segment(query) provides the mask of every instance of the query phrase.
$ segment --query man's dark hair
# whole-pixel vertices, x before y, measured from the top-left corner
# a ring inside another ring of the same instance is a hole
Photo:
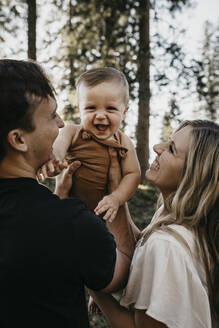
[[[6,139],[9,132],[14,129],[20,128],[26,131],[33,131],[35,127],[32,120],[33,113],[36,106],[44,99],[50,97],[55,98],[55,91],[49,79],[41,67],[35,61],[26,61],[7,59],[2,59],[0,62],[0,118],[1,116],[0,125],[0,161],[3,159],[6,153]]]

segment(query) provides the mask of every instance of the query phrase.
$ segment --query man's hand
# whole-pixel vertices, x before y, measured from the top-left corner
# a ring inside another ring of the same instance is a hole
[[[64,160],[65,161],[60,161],[56,159],[52,159],[48,161],[37,171],[37,178],[39,182],[40,182],[49,177],[53,177],[61,173],[63,169],[67,168],[68,167],[68,163]]]
[[[102,214],[102,213],[106,212],[104,216],[103,217],[104,220],[109,220],[110,224],[115,218],[119,207],[119,201],[113,194],[109,194],[111,195],[106,196],[99,202],[97,206],[94,210],[95,214],[98,215]]]
[[[75,161],[69,165],[66,169],[63,169],[62,173],[57,177],[56,182],[55,194],[57,194],[60,198],[64,198],[68,197],[69,190],[71,189],[72,185],[72,176],[79,167],[80,167],[81,163],[80,161]]]

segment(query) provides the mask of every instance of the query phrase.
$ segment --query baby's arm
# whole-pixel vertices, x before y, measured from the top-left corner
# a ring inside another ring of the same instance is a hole
[[[38,170],[37,175],[38,179],[42,181],[42,178],[46,179],[48,177],[53,177],[59,174],[63,169],[67,167],[67,162],[63,161],[67,152],[68,149],[72,142],[74,136],[76,132],[77,126],[72,124],[69,124],[60,129],[59,134],[55,141],[53,145],[53,152],[54,158],[48,161]]]
[[[95,209],[95,214],[99,215],[104,212],[107,212],[102,219],[109,220],[111,223],[116,216],[119,206],[123,205],[127,201],[128,201],[136,190],[140,181],[140,167],[134,146],[131,140],[125,135],[123,135],[123,142],[124,146],[128,149],[127,155],[121,162],[122,179],[117,187],[111,194],[106,196],[100,201]]]
[[[57,159],[60,161],[62,161],[64,159],[68,149],[71,144],[77,129],[77,125],[71,124],[67,124],[69,125],[65,125],[61,130],[60,128],[59,134],[55,141],[53,145],[53,153],[56,159]]]

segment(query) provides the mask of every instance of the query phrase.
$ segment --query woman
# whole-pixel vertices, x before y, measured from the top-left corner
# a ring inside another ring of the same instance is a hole
[[[219,125],[209,121],[196,120],[194,121],[184,121],[175,132],[169,142],[155,145],[154,150],[157,155],[154,161],[146,173],[146,179],[159,188],[162,196],[162,204],[155,214],[150,225],[143,232],[137,244],[131,265],[128,283],[120,304],[111,295],[91,291],[95,301],[109,320],[112,327],[160,328],[164,327],[175,328],[202,328],[219,327],[218,315],[219,311],[219,159]]]

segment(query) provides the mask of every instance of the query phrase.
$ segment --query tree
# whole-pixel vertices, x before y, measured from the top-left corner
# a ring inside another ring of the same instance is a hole
[[[137,82],[139,83],[138,96],[139,100],[138,117],[138,121],[136,131],[136,138],[137,142],[136,147],[141,169],[141,183],[144,184],[146,182],[145,177],[145,171],[149,165],[149,129],[150,107],[150,99],[151,93],[150,80],[151,82],[150,75],[151,67],[157,59],[157,50],[162,48],[164,64],[157,69],[158,65],[156,65],[152,79],[161,87],[169,85],[170,81],[166,72],[165,66],[168,70],[170,66],[175,72],[182,68],[181,72],[177,72],[177,76],[175,80],[180,80],[185,71],[184,58],[183,52],[180,46],[176,41],[165,40],[161,33],[160,33],[155,29],[150,33],[150,23],[152,26],[152,22],[150,18],[150,13],[153,9],[153,24],[160,23],[164,11],[173,16],[177,10],[182,10],[185,5],[190,5],[190,1],[184,0],[168,0],[165,2],[160,3],[159,1],[139,0],[138,24],[139,26],[138,58],[137,63],[138,68],[137,73]],[[177,29],[169,23],[168,29],[174,31]],[[150,52],[150,49],[156,49]]]
[[[161,136],[161,140],[162,142],[166,142],[170,137],[173,132],[173,125],[174,121],[178,125],[181,121],[179,118],[180,114],[181,114],[179,106],[178,106],[176,98],[173,96],[169,102],[170,110],[165,112],[163,118]]]
[[[210,120],[217,120],[219,111],[219,26],[214,27],[213,25],[206,21],[205,27],[204,34],[204,41],[200,60],[196,60],[195,63],[194,71],[196,79],[196,90],[198,94],[199,101],[201,102],[200,108]]]
[[[27,0],[28,11],[27,15],[28,33],[28,58],[35,60],[36,60],[36,21],[37,17],[36,14],[36,0]]]
[[[140,0],[139,3],[138,16],[139,14],[139,38],[138,61],[137,78],[139,85],[139,89],[138,93],[139,95],[138,117],[138,121],[136,129],[136,137],[137,143],[136,150],[140,165],[141,171],[141,183],[143,184],[145,181],[145,171],[148,167],[149,155],[149,127],[150,105],[150,33],[149,29],[150,13],[150,0]]]

